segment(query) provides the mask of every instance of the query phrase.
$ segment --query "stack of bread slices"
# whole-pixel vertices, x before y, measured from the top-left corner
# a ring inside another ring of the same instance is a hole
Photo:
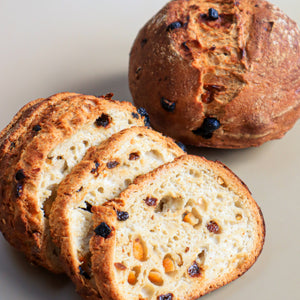
[[[66,272],[73,281],[79,294],[85,299],[157,299],[161,300],[182,299],[195,299],[234,280],[250,268],[256,260],[262,249],[264,241],[264,223],[261,211],[245,185],[223,164],[187,154],[171,139],[149,128],[148,114],[142,109],[137,110],[130,103],[111,100],[112,94],[101,97],[90,96],[72,93],[60,93],[45,99],[39,99],[31,102],[21,109],[11,122],[0,134],[0,229],[10,244],[24,253],[29,260],[55,273]]]

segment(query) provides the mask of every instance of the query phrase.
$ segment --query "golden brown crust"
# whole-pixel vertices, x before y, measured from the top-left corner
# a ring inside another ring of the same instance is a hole
[[[79,206],[85,196],[89,191],[89,187],[83,188],[87,182],[91,181],[91,171],[95,166],[95,162],[97,162],[97,174],[100,174],[107,169],[107,163],[116,159],[115,154],[127,141],[132,141],[137,135],[144,135],[165,149],[169,149],[177,156],[185,154],[174,142],[171,138],[164,137],[159,133],[145,127],[132,127],[129,129],[125,129],[113,135],[99,146],[90,148],[81,162],[76,165],[71,172],[60,185],[55,202],[53,204],[50,215],[50,225],[52,238],[60,251],[60,256],[65,270],[75,284],[77,292],[85,299],[100,299],[101,297],[91,279],[84,276],[78,272],[81,263],[78,259],[77,249],[74,245],[71,219],[70,212]]]
[[[300,68],[299,64],[300,50],[300,34],[296,24],[277,8],[265,1],[255,0],[246,0],[236,1],[176,0],[169,3],[141,29],[132,48],[130,59],[129,78],[131,92],[136,105],[146,108],[151,118],[152,125],[157,129],[187,144],[220,148],[242,148],[259,145],[271,139],[281,138],[294,124],[300,116]],[[216,118],[222,126],[214,131],[211,138],[205,138],[192,132],[201,127],[206,117]],[[206,16],[210,7],[217,9],[220,16],[218,21],[208,21]],[[162,97],[176,104],[174,111],[163,110],[161,103]],[[173,30],[166,30],[174,22],[181,22],[181,28]]]
[[[56,146],[73,134],[85,124],[92,122],[97,118],[99,114],[110,109],[114,109],[136,113],[135,109],[130,103],[117,101],[71,93],[61,93],[39,103],[37,107],[28,116],[24,115],[20,128],[11,133],[18,142],[13,151],[5,154],[1,162],[2,166],[10,166],[5,176],[1,178],[1,230],[8,241],[15,247],[25,253],[29,260],[45,267],[54,272],[61,272],[62,270],[56,253],[51,252],[56,250],[51,247],[50,235],[48,231],[47,222],[37,197],[38,188],[47,154]],[[21,180],[16,180],[15,175],[20,169],[26,177]],[[33,132],[31,127],[38,124],[43,129]],[[143,119],[138,117],[135,121],[143,126]]]
[[[256,236],[254,241],[252,251],[244,261],[235,271],[215,279],[215,280],[204,285],[199,280],[199,285],[191,286],[190,290],[186,292],[185,296],[179,298],[186,300],[196,299],[214,290],[227,284],[241,276],[244,273],[254,264],[261,252],[263,247],[265,235],[265,226],[263,217],[260,209],[252,197],[249,191],[234,173],[222,164],[218,162],[212,162],[200,157],[186,155],[175,159],[174,162],[166,164],[153,171],[139,177],[124,191],[120,195],[116,200],[116,205],[118,209],[118,203],[123,203],[138,191],[144,187],[150,186],[152,182],[164,178],[179,166],[192,161],[192,165],[201,165],[213,170],[215,174],[221,176],[227,184],[228,188],[233,190],[240,196],[246,197],[247,201],[247,206],[250,211],[256,227],[254,232]],[[93,219],[95,229],[100,223],[104,222],[112,229],[112,233],[106,238],[101,237],[94,234],[90,243],[90,248],[92,252],[92,266],[99,291],[104,299],[116,299],[114,300],[126,299],[120,288],[118,281],[115,277],[114,266],[114,256],[116,244],[115,238],[118,227],[115,211],[109,203],[104,207],[95,207]],[[176,296],[176,291],[171,291],[174,295],[173,299],[180,300]]]

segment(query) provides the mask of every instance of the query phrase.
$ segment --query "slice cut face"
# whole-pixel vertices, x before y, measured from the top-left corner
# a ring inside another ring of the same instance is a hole
[[[230,282],[240,276],[252,266],[262,250],[265,235],[264,222],[261,211],[245,186],[227,167],[217,162],[211,162],[199,157],[185,155],[147,174],[139,177],[118,198],[103,206],[93,207],[94,233],[90,243],[92,255],[92,268],[98,288],[104,299],[179,299],[195,299]],[[120,220],[118,216],[119,212],[127,215],[126,220]]]
[[[143,126],[145,120],[130,103],[111,100],[104,97],[98,97],[69,93],[61,93],[35,103],[29,107],[29,112],[21,113],[20,122],[11,127],[11,133],[3,133],[3,141],[5,148],[8,141],[12,140],[15,145],[11,152],[6,153],[1,161],[1,166],[10,166],[9,170],[0,179],[2,188],[1,193],[1,230],[8,241],[19,250],[25,253],[29,260],[59,274],[62,270],[58,258],[58,253],[51,241],[49,229],[49,215],[52,203],[56,196],[56,191],[59,184],[71,170],[83,157],[90,146],[98,145],[116,132],[132,126]]]
[[[73,170],[60,185],[50,215],[50,226],[53,239],[61,253],[61,258],[66,272],[74,282],[80,295],[87,299],[100,299],[95,283],[90,260],[89,242],[93,232],[92,207],[100,205],[118,196],[137,176],[144,174],[165,163],[172,161],[177,157],[185,154],[171,139],[163,136],[159,133],[145,127],[132,127],[115,134],[109,139],[97,147],[91,147],[81,162],[75,166]],[[117,216],[121,220],[126,220],[127,214],[120,211]]]

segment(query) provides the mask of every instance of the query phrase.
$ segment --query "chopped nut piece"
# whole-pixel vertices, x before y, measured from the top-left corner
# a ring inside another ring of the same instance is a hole
[[[183,221],[188,223],[192,225],[193,226],[197,224],[198,223],[198,219],[191,213],[188,213],[184,216]]]
[[[137,281],[136,275],[134,271],[130,271],[128,277],[128,283],[132,285],[134,285]]]
[[[175,269],[173,260],[169,257],[165,257],[163,261],[163,266],[165,270],[166,273],[173,272]]]
[[[138,238],[133,241],[133,256],[138,260],[142,261],[144,258],[144,251],[143,246],[139,238]]]
[[[163,284],[163,280],[161,276],[158,272],[154,271],[150,271],[148,277],[149,280],[154,284],[160,286]]]

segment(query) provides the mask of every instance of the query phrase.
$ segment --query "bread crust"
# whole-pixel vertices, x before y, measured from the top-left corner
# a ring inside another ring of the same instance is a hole
[[[300,116],[300,67],[299,63],[300,53],[300,34],[297,24],[275,6],[265,1],[255,0],[233,0],[208,2],[204,0],[174,0],[169,3],[141,29],[133,45],[130,57],[129,76],[130,88],[135,104],[146,108],[149,113],[153,127],[178,140],[190,145],[220,148],[243,148],[260,145],[270,140],[280,138],[293,126]],[[214,131],[211,138],[205,138],[192,132],[201,127],[206,117],[217,119],[222,126]],[[220,16],[218,21],[207,21],[203,15],[207,13],[209,7],[218,9]],[[160,102],[165,99],[176,105],[174,110],[165,110]],[[168,30],[169,25],[179,21],[182,27],[172,30]]]
[[[164,165],[153,171],[139,177],[124,191],[120,194],[115,203],[109,203],[105,206],[93,208],[94,213],[93,217],[95,229],[101,222],[105,222],[112,230],[111,234],[106,238],[94,234],[90,242],[90,248],[92,252],[92,266],[98,288],[104,300],[105,299],[125,300],[126,296],[122,291],[115,276],[114,268],[114,253],[116,245],[116,232],[118,229],[118,224],[115,211],[117,209],[122,209],[122,204],[136,192],[146,187],[151,185],[151,183],[166,177],[172,171],[186,163],[191,163],[194,165],[201,165],[213,170],[215,174],[221,176],[225,181],[229,188],[233,189],[237,194],[248,198],[247,207],[251,210],[256,228],[255,232],[256,236],[252,250],[247,259],[233,272],[220,277],[215,280],[204,285],[199,281],[199,285],[192,286],[190,290],[186,292],[185,296],[179,298],[186,300],[196,299],[238,278],[252,266],[262,251],[265,235],[265,226],[263,217],[260,209],[248,190],[235,174],[222,164],[218,162],[213,162],[201,157],[186,155],[176,159],[172,162]],[[176,291],[169,291],[173,293],[173,299],[179,299],[176,295]]]
[[[44,215],[37,196],[39,187],[39,183],[43,174],[43,168],[49,152],[57,145],[71,136],[85,124],[95,121],[100,114],[110,109],[127,112],[134,123],[144,125],[143,118],[138,115],[136,110],[130,103],[108,100],[104,96],[100,98],[72,93],[60,93],[32,106],[32,112],[28,115],[24,113],[19,122],[21,126],[17,126],[15,131],[5,141],[19,138],[17,146],[11,153],[6,153],[1,161],[1,166],[11,166],[7,169],[6,176],[1,176],[1,230],[6,239],[15,247],[24,253],[30,261],[57,273],[63,272],[58,257],[58,255],[51,242],[47,219]],[[15,176],[20,169],[26,175],[21,181],[21,189],[18,181]],[[42,129],[36,132],[32,132],[32,126],[38,124]],[[137,114],[137,119],[132,117],[132,113]]]
[[[159,133],[145,127],[132,127],[114,134],[107,140],[97,147],[91,147],[86,154],[82,161],[74,167],[72,171],[60,185],[55,202],[53,204],[50,215],[50,222],[51,234],[54,242],[60,250],[60,255],[65,271],[70,277],[75,284],[77,292],[85,299],[101,299],[101,295],[96,287],[95,283],[91,282],[91,278],[88,279],[78,271],[81,264],[77,252],[78,251],[73,240],[72,227],[70,215],[70,211],[78,207],[83,200],[85,196],[90,190],[86,183],[90,181],[91,177],[97,176],[107,170],[107,163],[116,160],[116,153],[126,141],[130,141],[135,137],[139,135],[144,135],[150,138],[154,142],[159,144],[161,148],[168,149],[178,156],[185,153],[175,143],[171,138],[164,137]],[[97,162],[97,170],[95,175],[91,175],[91,171],[95,166],[95,162]]]

